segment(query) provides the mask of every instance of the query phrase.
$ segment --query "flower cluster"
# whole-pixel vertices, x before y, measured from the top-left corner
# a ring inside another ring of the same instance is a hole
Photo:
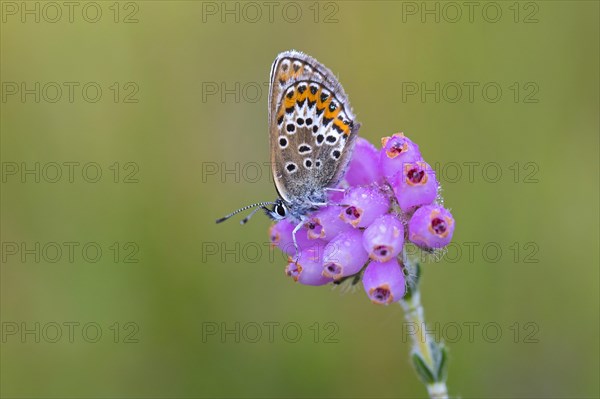
[[[387,304],[401,300],[406,292],[406,272],[402,259],[405,243],[411,242],[422,250],[429,251],[446,246],[451,241],[454,229],[454,220],[450,212],[441,205],[440,189],[434,170],[423,160],[418,146],[401,133],[382,138],[382,148],[379,150],[365,139],[358,138],[352,158],[338,191],[331,191],[328,205],[310,214],[296,234],[297,253],[292,236],[296,224],[287,220],[280,221],[271,226],[270,237],[272,243],[290,256],[285,273],[299,283],[310,285],[323,285],[353,276],[360,276],[367,295],[374,303]]]

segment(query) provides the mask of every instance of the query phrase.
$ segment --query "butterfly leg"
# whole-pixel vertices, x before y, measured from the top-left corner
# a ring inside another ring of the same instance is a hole
[[[302,221],[296,225],[292,232],[293,243],[295,248],[295,252],[294,263],[297,263],[299,258],[300,253],[296,238],[296,234],[303,225],[305,221]]]

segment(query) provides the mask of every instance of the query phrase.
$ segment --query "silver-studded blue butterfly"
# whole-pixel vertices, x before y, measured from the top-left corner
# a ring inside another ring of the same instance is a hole
[[[299,229],[308,214],[327,204],[327,191],[333,189],[342,179],[350,160],[360,125],[356,120],[346,95],[341,85],[331,71],[312,57],[297,51],[291,50],[278,54],[272,66],[270,76],[269,105],[269,129],[272,172],[279,198],[273,202],[258,203],[244,207],[218,220],[219,223],[242,211],[256,207],[241,223],[245,224],[255,212],[262,209],[274,220],[290,219],[298,223],[294,233]],[[266,206],[273,205],[272,209]]]

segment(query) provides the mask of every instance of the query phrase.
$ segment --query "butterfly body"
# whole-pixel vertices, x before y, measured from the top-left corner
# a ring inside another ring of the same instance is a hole
[[[328,204],[327,191],[335,188],[343,177],[349,163],[360,125],[356,120],[347,96],[334,74],[315,59],[301,52],[291,50],[280,53],[273,63],[270,74],[269,107],[268,115],[272,172],[275,185],[279,198],[273,202],[266,202],[248,206],[219,219],[217,223],[221,222],[241,211],[253,207],[259,207],[242,221],[242,225],[259,209],[263,209],[268,216],[275,220],[290,219],[298,223],[294,232],[298,230],[308,214]],[[274,205],[270,209],[265,205]]]
[[[269,99],[269,128],[272,172],[277,191],[280,197],[271,214],[276,220],[287,217],[300,222],[306,215],[327,203],[326,189],[335,187],[343,177],[350,159],[359,128],[345,92],[332,72],[313,58],[305,54],[293,50],[280,53],[275,60],[271,69]],[[283,217],[276,209],[278,205],[283,206],[287,213]]]

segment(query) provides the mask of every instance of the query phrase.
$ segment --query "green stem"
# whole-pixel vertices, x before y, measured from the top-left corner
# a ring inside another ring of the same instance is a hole
[[[446,350],[442,344],[436,343],[434,339],[427,331],[425,322],[423,305],[421,304],[420,293],[418,288],[419,280],[419,266],[415,264],[415,273],[416,277],[406,296],[399,302],[405,313],[405,319],[410,328],[412,345],[411,355],[415,369],[419,377],[426,386],[431,399],[448,399],[448,393],[445,381],[446,379],[446,363],[447,357]],[[405,258],[405,266],[410,267],[410,265]]]

